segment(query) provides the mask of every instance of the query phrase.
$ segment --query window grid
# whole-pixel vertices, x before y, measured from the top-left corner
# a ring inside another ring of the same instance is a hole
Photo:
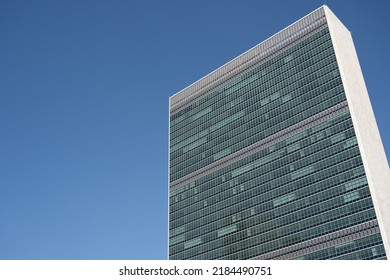
[[[364,237],[358,233],[352,236],[348,229],[355,226],[376,221],[376,217],[357,141],[349,112],[336,111],[331,119],[321,119],[321,123],[296,134],[287,139],[283,138],[261,150],[222,166],[216,166],[216,170],[189,180],[193,173],[242,149],[269,137],[291,126],[345,102],[345,95],[328,28],[325,27],[263,63],[240,73],[217,88],[191,102],[170,117],[170,182],[191,182],[170,192],[170,226],[169,254],[171,259],[247,259],[262,255],[275,255],[281,248],[318,239],[320,244],[324,244],[326,236],[338,231],[350,236],[338,238],[336,245],[330,247],[306,248],[290,256],[295,258],[380,259],[385,257],[382,241],[377,224],[372,224]],[[178,180],[185,176],[189,181]]]

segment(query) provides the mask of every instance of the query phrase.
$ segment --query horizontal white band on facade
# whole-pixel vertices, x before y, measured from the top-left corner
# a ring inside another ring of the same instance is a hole
[[[311,253],[329,248],[348,242],[352,241],[372,235],[380,232],[379,229],[377,220],[373,220],[367,222],[350,227],[315,238],[299,243],[280,249],[257,256],[250,259],[255,260],[280,259],[278,260],[297,258]]]
[[[177,189],[191,182],[214,172],[222,168],[232,164],[242,159],[282,141],[319,124],[325,121],[349,110],[348,108],[347,101],[344,101],[317,114],[298,123],[274,134],[249,146],[242,149],[232,154],[214,162],[185,176],[170,183],[170,191]]]

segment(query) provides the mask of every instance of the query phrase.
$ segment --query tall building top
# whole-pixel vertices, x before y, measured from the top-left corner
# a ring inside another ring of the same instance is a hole
[[[350,32],[326,5],[321,7],[189,86],[170,98],[169,151],[169,258],[174,259],[387,259],[390,254],[390,182],[388,165]]]
[[[293,44],[297,43],[309,34],[321,26],[327,24],[326,11],[331,11],[325,4],[314,11],[307,15],[255,46],[202,78],[170,97],[170,102],[171,112],[174,113],[184,108],[200,97],[224,83],[235,77],[238,73],[250,70],[252,66],[264,62],[282,52]]]

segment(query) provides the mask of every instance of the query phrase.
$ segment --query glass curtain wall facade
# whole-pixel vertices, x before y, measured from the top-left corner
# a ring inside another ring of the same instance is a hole
[[[377,211],[374,205],[349,103],[346,93],[326,12],[327,7],[323,6],[309,15],[174,96],[170,100],[169,197],[169,259],[387,259],[381,227],[378,222]]]

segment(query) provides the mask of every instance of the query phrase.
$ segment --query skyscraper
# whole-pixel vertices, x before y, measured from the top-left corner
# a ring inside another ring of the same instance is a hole
[[[390,256],[390,172],[350,33],[327,6],[323,6],[181,91],[170,98],[169,187],[169,259],[385,259]]]

